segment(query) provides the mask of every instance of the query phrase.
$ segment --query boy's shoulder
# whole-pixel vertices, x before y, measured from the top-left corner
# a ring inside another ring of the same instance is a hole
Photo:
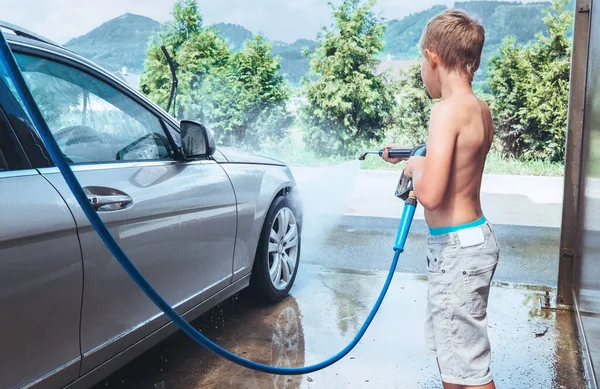
[[[463,123],[471,121],[474,115],[480,116],[482,115],[491,117],[491,112],[489,107],[485,101],[473,94],[462,94],[441,101],[435,104],[431,111],[431,116],[432,120],[435,118],[443,122],[445,122],[446,126],[459,125]]]

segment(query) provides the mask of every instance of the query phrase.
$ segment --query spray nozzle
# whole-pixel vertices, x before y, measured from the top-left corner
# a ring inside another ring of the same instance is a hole
[[[388,149],[389,155],[392,158],[407,158],[411,157],[412,149],[404,148],[390,148],[392,149]],[[380,155],[378,156],[382,157],[384,152],[384,149],[382,149],[378,151],[368,151],[361,154],[358,159],[362,161],[363,160],[365,160],[366,156],[370,154]]]

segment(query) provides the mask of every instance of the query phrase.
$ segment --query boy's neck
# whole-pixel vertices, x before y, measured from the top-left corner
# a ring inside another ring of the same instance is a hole
[[[441,96],[442,100],[448,99],[457,94],[473,94],[472,83],[466,77],[455,72],[450,73],[446,73],[440,74],[440,81],[442,97]]]

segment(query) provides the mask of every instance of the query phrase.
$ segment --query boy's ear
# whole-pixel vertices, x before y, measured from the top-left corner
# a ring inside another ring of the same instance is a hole
[[[439,59],[436,53],[428,49],[425,49],[424,53],[428,60],[433,71],[434,70],[437,68],[437,67],[439,63]]]

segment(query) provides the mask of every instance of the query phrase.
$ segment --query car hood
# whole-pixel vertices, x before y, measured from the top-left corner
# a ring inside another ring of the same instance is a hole
[[[233,148],[223,147],[218,147],[218,149],[223,155],[229,163],[241,163],[256,164],[271,165],[286,166],[286,164],[279,160],[259,155]]]

